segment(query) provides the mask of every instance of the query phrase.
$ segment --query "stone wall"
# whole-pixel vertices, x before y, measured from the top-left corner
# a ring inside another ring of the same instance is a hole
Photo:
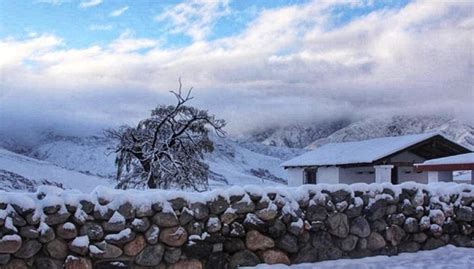
[[[33,194],[0,192],[0,268],[7,268],[116,268],[234,268],[240,265],[272,264],[277,263],[290,264],[342,258],[355,258],[376,255],[394,255],[398,253],[432,249],[448,244],[465,247],[474,247],[473,216],[474,188],[469,185],[440,184],[436,187],[416,184],[405,184],[394,186],[387,184],[329,185],[319,185],[285,188],[234,187],[223,191],[195,193],[157,191],[125,191],[98,189],[89,194],[45,188]]]

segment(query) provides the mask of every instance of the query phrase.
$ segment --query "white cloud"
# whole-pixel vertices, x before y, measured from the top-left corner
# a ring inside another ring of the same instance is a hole
[[[212,41],[199,40],[186,47],[169,49],[161,48],[159,40],[135,37],[130,31],[126,31],[110,44],[82,49],[67,49],[60,38],[52,35],[41,35],[22,40],[6,39],[0,40],[0,87],[4,89],[0,98],[0,115],[47,113],[54,116],[88,122],[129,122],[145,115],[155,104],[169,102],[168,90],[176,88],[176,79],[181,76],[186,86],[194,86],[196,98],[194,102],[229,120],[229,130],[234,130],[285,121],[311,120],[343,115],[358,117],[373,115],[422,112],[437,114],[453,113],[472,119],[473,86],[474,84],[472,58],[474,25],[472,21],[474,4],[466,2],[449,2],[437,3],[424,1],[412,3],[398,10],[384,9],[356,19],[338,28],[326,28],[331,19],[331,2],[323,5],[319,2],[265,10],[240,34]]]
[[[89,30],[94,31],[108,31],[113,29],[113,26],[110,24],[92,24],[89,26]]]
[[[116,17],[121,16],[124,12],[128,10],[129,8],[128,6],[124,6],[124,7],[114,10],[111,12],[110,12],[109,16],[112,17]]]
[[[229,0],[193,0],[189,1],[186,1],[166,9],[164,12],[155,17],[155,20],[159,22],[166,23],[172,33],[183,33],[190,36],[195,40],[203,40],[211,31],[216,20],[230,13],[229,4]]]
[[[132,52],[143,49],[148,49],[157,46],[158,42],[156,40],[143,38],[139,39],[133,37],[132,31],[128,30],[124,32],[108,46],[115,52],[123,53],[128,52]]]
[[[79,5],[80,8],[88,8],[96,6],[101,4],[102,2],[102,0],[84,0],[86,1],[81,1]]]

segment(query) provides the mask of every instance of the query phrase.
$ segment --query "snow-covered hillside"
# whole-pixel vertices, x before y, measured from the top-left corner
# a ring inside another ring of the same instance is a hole
[[[441,132],[451,139],[474,149],[474,128],[458,120],[433,117],[398,116],[394,117],[362,120],[348,125],[341,121],[315,125],[316,127],[299,127],[295,125],[287,127],[268,129],[266,134],[261,132],[237,139],[212,137],[215,143],[215,152],[207,155],[206,159],[211,168],[210,179],[211,188],[232,185],[259,184],[277,184],[285,182],[286,172],[279,166],[282,162],[326,143],[352,141],[381,137],[420,133],[434,131]],[[0,156],[0,168],[6,171],[0,178],[0,183],[4,182],[4,189],[11,185],[14,174],[24,177],[23,183],[10,188],[31,189],[38,184],[37,180],[46,180],[61,183],[68,188],[76,186],[82,189],[94,187],[97,183],[114,185],[113,179],[115,174],[115,154],[108,149],[115,142],[100,136],[80,137],[67,137],[48,133],[36,138],[35,143],[21,143],[14,139],[0,139],[0,147],[7,148],[11,151],[2,150]],[[308,149],[300,149],[306,145]],[[315,141],[309,139],[316,137]]]
[[[336,121],[317,123],[293,124],[286,126],[265,128],[262,130],[255,131],[246,138],[248,141],[260,143],[264,145],[294,148],[304,148],[309,144],[321,138],[327,137],[327,136],[340,129],[345,127],[350,124],[350,120],[334,120]]]
[[[262,184],[284,184],[286,175],[279,165],[285,160],[301,154],[305,150],[267,146],[259,143],[235,141],[229,138],[220,138],[214,135],[215,151],[205,157],[211,169],[210,178],[211,187],[219,187],[229,185]],[[72,170],[95,177],[113,179],[115,174],[115,154],[108,149],[113,146],[114,141],[99,136],[83,137],[70,137],[54,135],[48,133],[43,136],[37,145],[23,150],[29,156],[28,160],[38,159],[65,169]],[[22,167],[21,161],[16,165]]]
[[[77,189],[83,191],[89,192],[97,186],[101,185],[108,186],[112,186],[112,182],[108,179],[103,178],[74,171],[63,168],[46,161],[42,161],[12,152],[4,149],[0,149],[0,189],[5,190],[17,189],[29,191],[33,191],[38,185],[54,185],[65,188]]]
[[[306,147],[309,149],[313,149],[328,143],[334,143],[363,140],[368,139],[382,137],[415,134],[430,132],[438,132],[443,134],[448,138],[474,150],[474,127],[455,119],[449,119],[437,117],[423,117],[401,116],[371,119],[355,122],[346,127],[341,129],[326,137],[317,140]]]

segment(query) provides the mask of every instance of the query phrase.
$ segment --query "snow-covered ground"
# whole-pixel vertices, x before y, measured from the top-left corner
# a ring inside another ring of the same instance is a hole
[[[283,265],[259,265],[252,268],[259,269],[282,269],[286,268],[297,269],[310,269],[314,268],[323,269],[386,269],[404,269],[408,268],[419,269],[463,269],[474,268],[474,249],[470,248],[462,248],[449,245],[444,247],[429,251],[422,251],[414,253],[403,253],[396,256],[379,256],[356,259],[344,259],[307,264],[301,264],[289,266]]]
[[[0,170],[11,172],[21,176],[29,180],[42,184],[41,181],[45,180],[62,184],[62,187],[76,189],[86,192],[90,192],[97,186],[106,186],[113,187],[113,182],[109,179],[104,178],[97,176],[89,175],[79,172],[66,169],[55,165],[49,162],[39,160],[22,155],[0,148]],[[8,190],[10,186],[2,186],[1,184],[8,182],[0,182],[0,189]]]

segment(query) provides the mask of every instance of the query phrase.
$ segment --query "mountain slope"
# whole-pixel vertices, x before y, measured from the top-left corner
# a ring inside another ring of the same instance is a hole
[[[336,143],[362,140],[381,137],[415,134],[430,132],[438,132],[444,135],[448,138],[469,148],[474,149],[474,127],[455,119],[449,119],[437,117],[424,117],[402,116],[383,118],[369,119],[353,123],[346,127],[341,129],[326,137],[317,140],[307,146],[307,149],[314,149],[328,143]]]
[[[253,132],[247,139],[247,141],[260,143],[264,145],[281,147],[298,148],[303,148],[318,139],[326,137],[338,130],[345,127],[350,124],[350,120],[336,120],[334,121],[318,123],[292,124],[287,126],[279,127],[266,128],[260,131]]]
[[[0,188],[6,190],[16,189],[29,190],[34,190],[36,186],[45,184],[49,185],[53,185],[76,189],[88,192],[99,185],[112,186],[112,181],[96,176],[89,175],[75,171],[65,169],[46,161],[42,161],[22,155],[0,148],[0,180]]]
[[[214,152],[205,156],[206,161],[210,166],[210,183],[211,187],[231,185],[286,183],[286,175],[280,164],[285,160],[301,154],[304,150],[269,146],[254,142],[240,141],[212,136],[216,148]],[[28,155],[57,165],[61,167],[100,177],[114,178],[115,172],[115,154],[111,154],[109,149],[114,145],[114,141],[101,137],[69,137],[47,134],[38,145],[29,150]]]

